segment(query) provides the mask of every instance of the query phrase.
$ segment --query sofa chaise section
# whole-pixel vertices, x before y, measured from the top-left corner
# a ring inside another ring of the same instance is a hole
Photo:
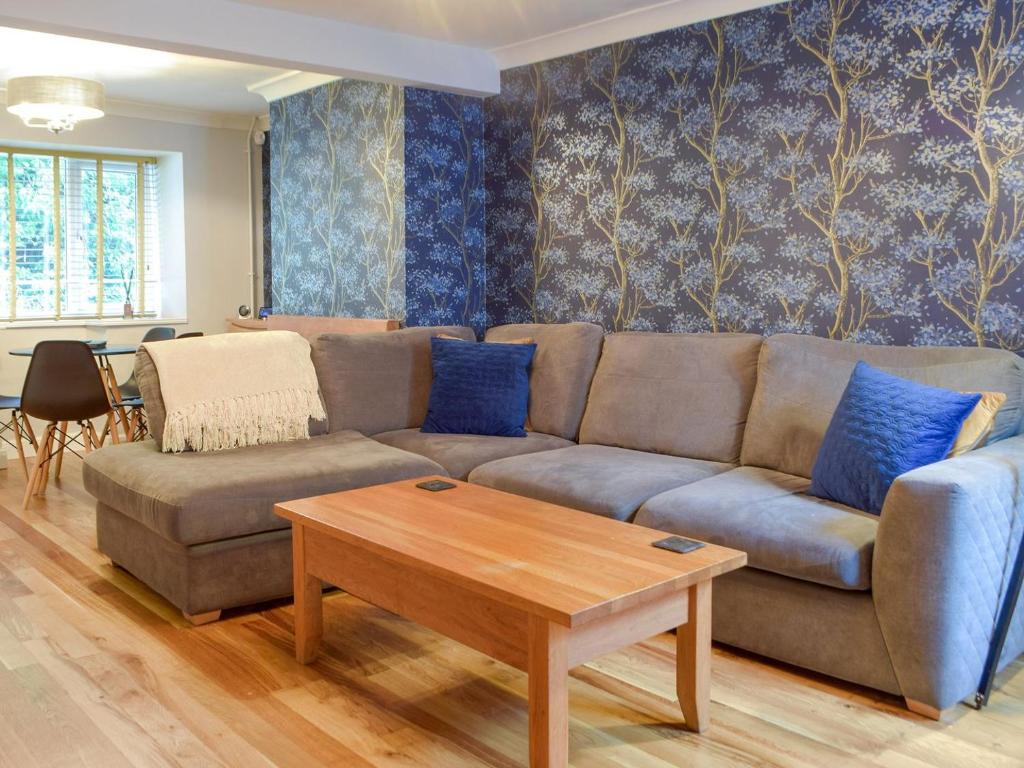
[[[289,527],[287,522],[273,513],[274,503],[422,475],[443,473],[437,464],[417,455],[384,446],[353,431],[343,431],[303,440],[214,452],[162,454],[151,440],[112,446],[90,457],[83,470],[84,487],[98,500],[126,514],[165,538],[185,546]]]
[[[305,440],[207,453],[164,454],[150,440],[108,447],[89,455],[83,469],[84,486],[97,500],[98,545],[101,551],[191,616],[284,596],[291,594],[291,544],[287,523],[273,513],[273,505],[281,501],[444,472],[440,466],[426,458],[380,444],[353,431],[339,431]]]
[[[281,501],[427,475],[447,474],[442,467],[430,459],[376,442],[357,430],[373,431],[423,417],[430,385],[429,334],[441,332],[471,340],[471,328],[446,327],[351,335],[325,333],[312,343],[312,357],[329,420],[311,423],[310,439],[210,453],[163,454],[158,450],[164,415],[159,376],[144,349],[136,358],[136,374],[146,405],[152,441],[107,447],[88,456],[83,470],[86,489],[97,498],[97,524],[99,549],[172,602],[188,616],[215,615],[220,609],[254,603],[291,594],[290,530],[273,512],[273,505]],[[347,350],[340,366],[331,351],[335,345]]]
[[[531,367],[529,407],[525,438],[472,435],[421,433],[419,429],[424,417],[407,420],[407,426],[373,434],[374,440],[423,455],[441,464],[452,477],[465,480],[475,467],[494,460],[552,450],[573,445],[578,433],[591,381],[601,352],[603,332],[599,325],[578,322],[557,325],[517,324],[494,327],[487,332],[485,342],[508,342],[530,337],[537,345]],[[429,339],[438,329],[418,329],[427,332],[420,338],[428,371],[430,356]],[[418,392],[415,413],[425,415],[430,386]]]

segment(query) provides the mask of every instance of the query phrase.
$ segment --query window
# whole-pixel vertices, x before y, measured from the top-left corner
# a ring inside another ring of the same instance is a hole
[[[125,303],[131,303],[136,316],[158,316],[161,310],[158,218],[157,213],[158,165],[154,158],[138,158],[0,147],[0,319],[18,320],[122,317]]]

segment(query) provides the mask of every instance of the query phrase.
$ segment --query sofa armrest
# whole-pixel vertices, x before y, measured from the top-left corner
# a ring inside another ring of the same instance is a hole
[[[873,556],[872,591],[881,628],[903,695],[941,710],[976,692],[1024,524],[1024,436],[1018,435],[973,452],[917,469],[900,476],[890,488],[883,507]],[[1024,621],[1018,610],[1015,623]]]

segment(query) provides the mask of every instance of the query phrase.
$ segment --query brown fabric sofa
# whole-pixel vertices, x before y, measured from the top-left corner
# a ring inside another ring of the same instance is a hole
[[[105,448],[87,459],[86,486],[96,496],[100,548],[189,614],[249,603],[289,593],[289,530],[270,513],[276,500],[422,474],[439,473],[747,551],[750,566],[716,581],[713,632],[717,640],[826,674],[904,696],[921,712],[947,707],[976,688],[1016,549],[1024,532],[1024,361],[1009,352],[969,348],[903,348],[862,345],[791,335],[617,333],[606,336],[595,325],[510,325],[489,330],[486,339],[497,341],[532,335],[539,343],[532,372],[527,439],[421,434],[431,379],[429,339],[439,331],[471,339],[469,329],[410,329],[384,334],[319,337],[312,352],[329,417],[324,434],[299,443],[200,455],[167,456],[144,444]],[[907,473],[894,483],[880,517],[806,495],[813,460],[853,366],[859,359],[906,377],[950,389],[1003,391],[1008,395],[987,447]],[[1002,666],[1024,651],[1024,610],[1018,608],[1001,662]],[[137,365],[147,404],[160,401],[158,382],[141,355]]]

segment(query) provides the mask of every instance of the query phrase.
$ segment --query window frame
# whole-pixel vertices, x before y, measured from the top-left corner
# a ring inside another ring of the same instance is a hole
[[[135,250],[138,305],[135,309],[134,319],[157,318],[156,310],[146,310],[145,297],[146,232],[146,184],[145,167],[149,165],[158,166],[158,157],[125,154],[28,147],[0,144],[0,154],[6,155],[8,236],[8,315],[0,318],[0,323],[32,323],[108,321],[122,319],[118,314],[104,314],[105,294],[103,161],[136,164],[136,193]],[[35,315],[19,318],[17,311],[17,204],[14,161],[14,155],[32,155],[52,158],[53,195],[54,315]],[[96,161],[97,222],[96,243],[96,314],[62,315],[62,283],[64,226],[61,193],[61,159]]]

